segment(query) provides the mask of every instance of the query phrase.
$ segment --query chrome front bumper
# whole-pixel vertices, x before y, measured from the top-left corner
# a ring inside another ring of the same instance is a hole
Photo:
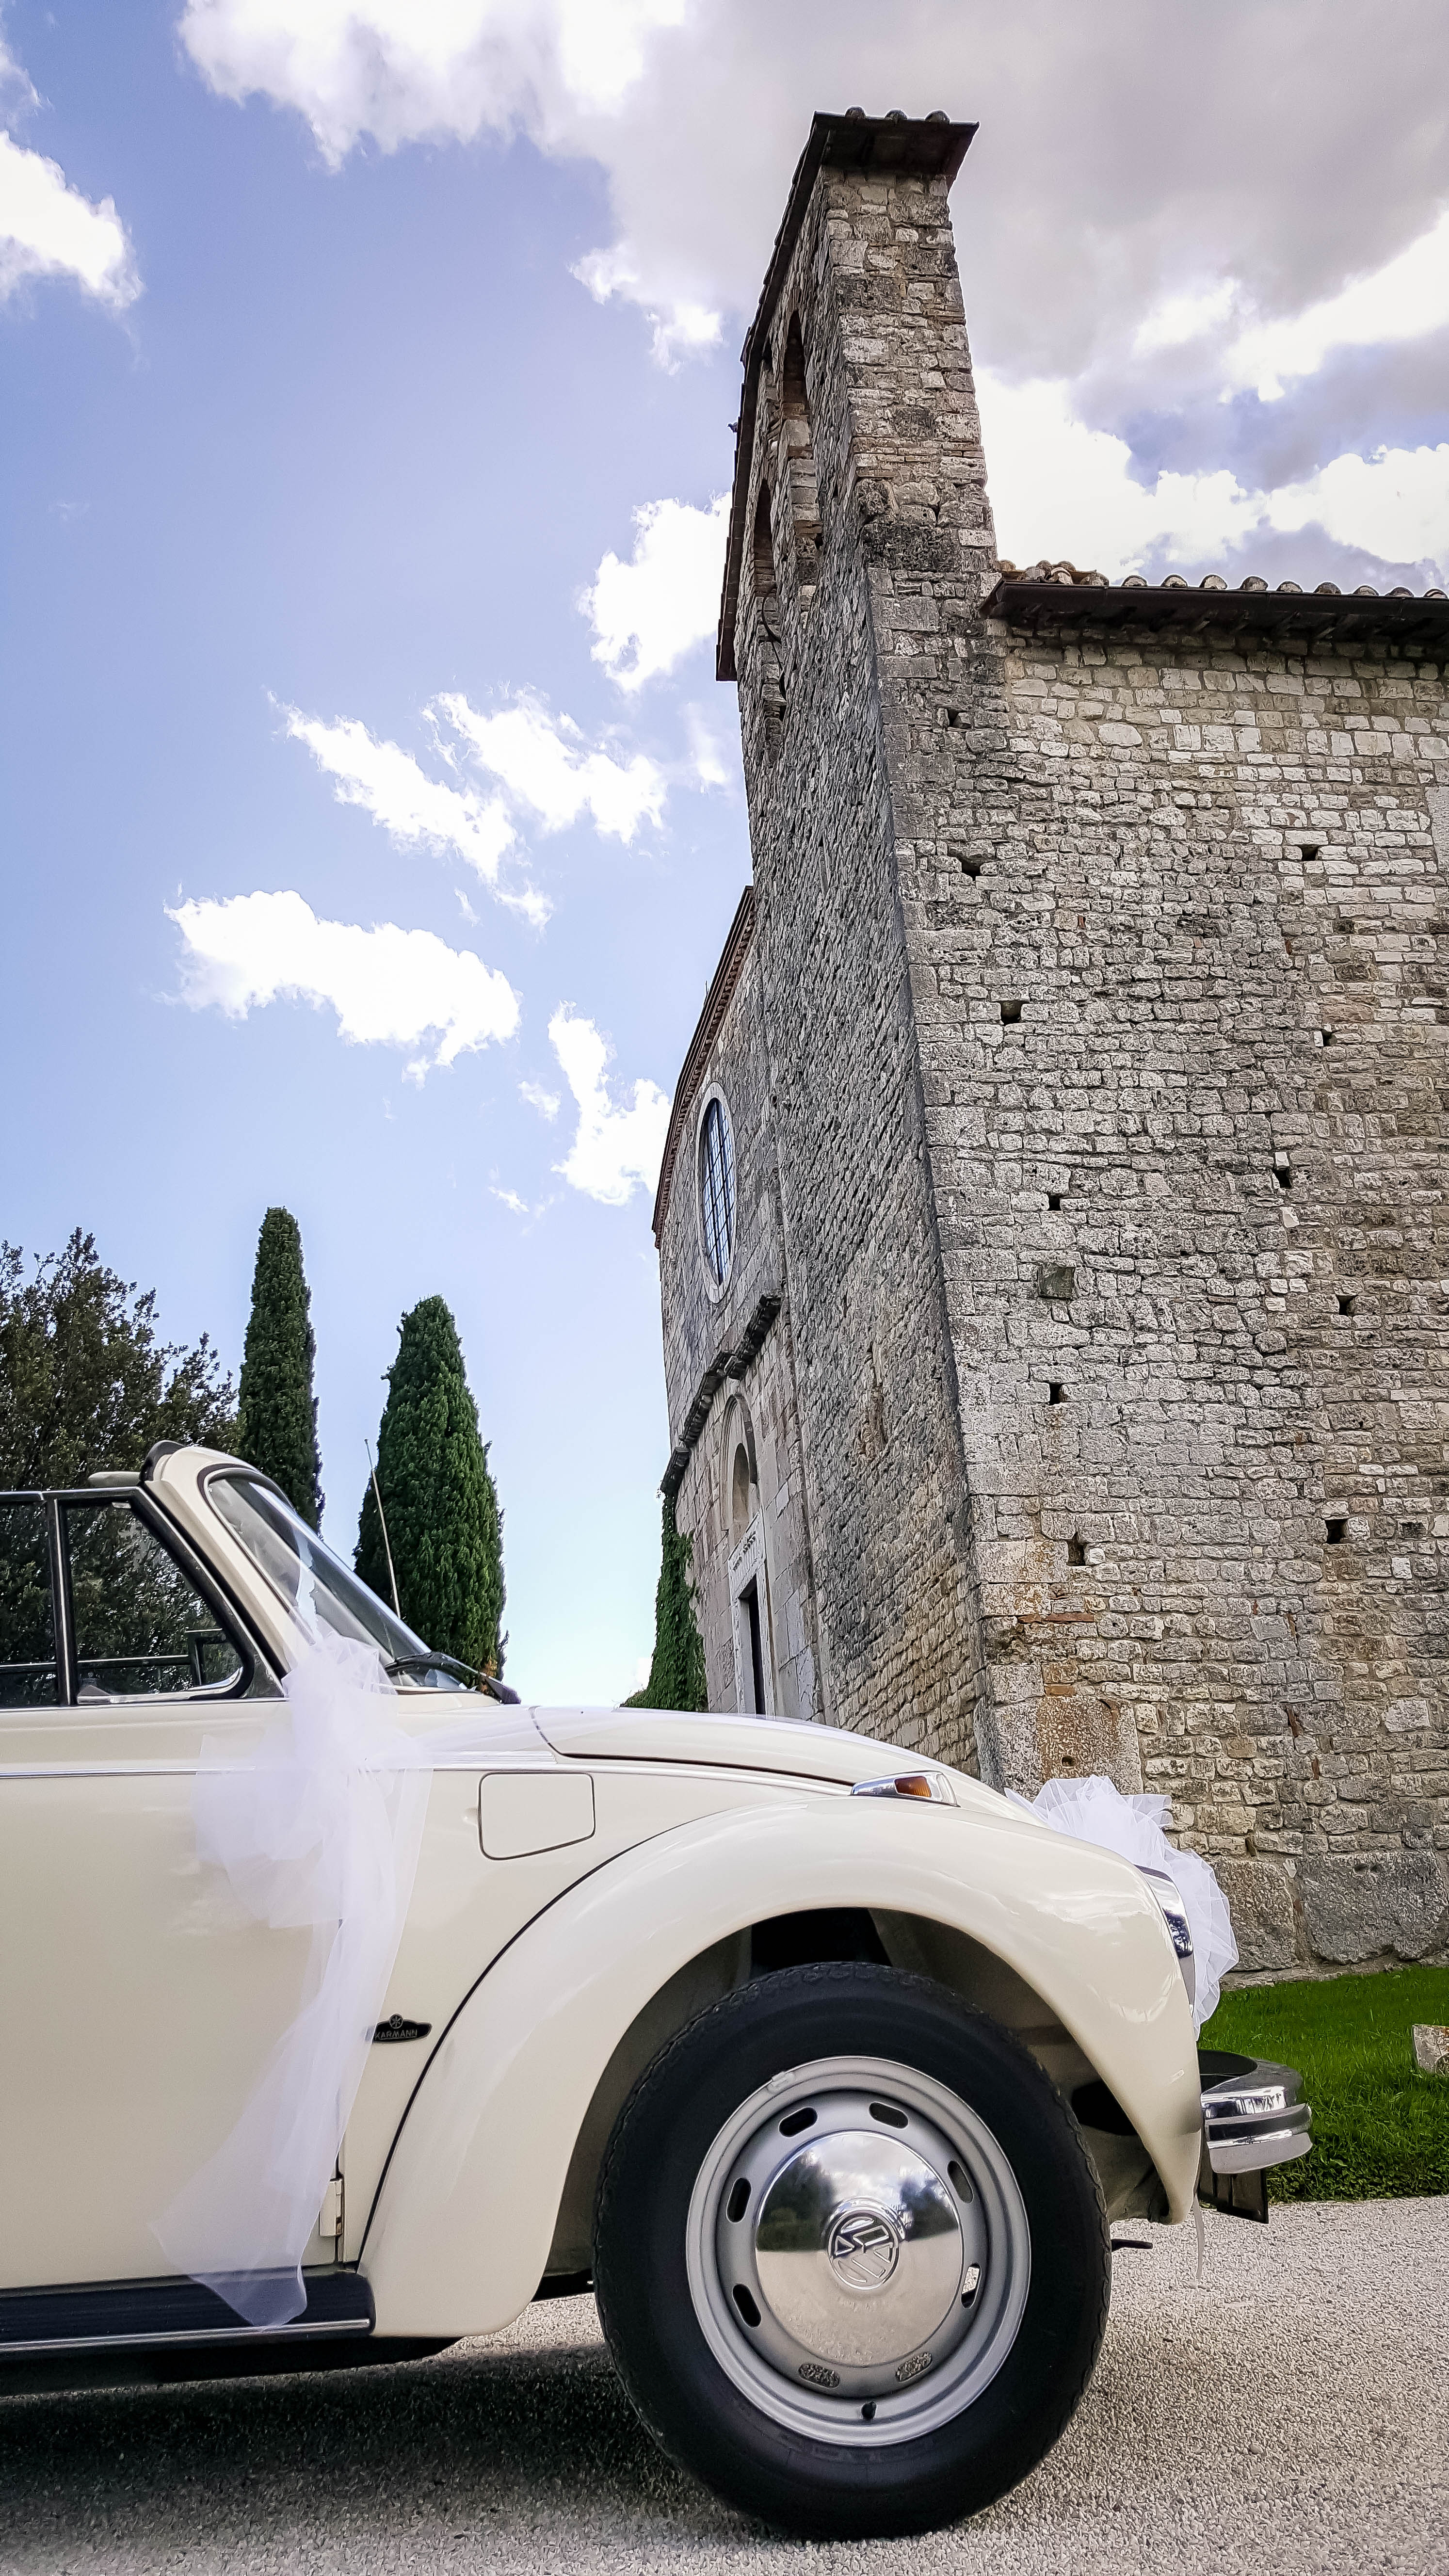
[[[1197,2197],[1226,2213],[1266,2222],[1268,2214],[1266,2175],[1271,2168],[1307,2154],[1311,2146],[1311,2107],[1301,2100],[1301,2078],[1295,2069],[1222,2051],[1199,2050],[1203,2116],[1203,2139]]]

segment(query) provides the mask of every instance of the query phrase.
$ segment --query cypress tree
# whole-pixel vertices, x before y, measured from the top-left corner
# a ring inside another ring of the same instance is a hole
[[[239,1383],[237,1454],[273,1478],[311,1529],[319,1530],[323,1508],[313,1375],[315,1350],[299,1228],[289,1211],[275,1206],[266,1212],[260,1230],[251,1306]]]
[[[396,1576],[401,1616],[429,1645],[481,1671],[501,1671],[504,1591],[501,1545],[502,1518],[452,1313],[441,1296],[426,1298],[402,1318],[398,1354],[386,1377],[389,1390],[378,1434],[377,1473]],[[371,1480],[364,1495],[355,1560],[356,1571],[385,1602],[391,1600],[387,1558]]]
[[[661,1569],[656,1594],[656,1637],[649,1676],[642,1690],[632,1695],[625,1705],[681,1711],[706,1710],[708,1705],[703,1642],[694,1613],[695,1589],[691,1577],[692,1539],[676,1527],[672,1501],[666,1501],[663,1508]]]

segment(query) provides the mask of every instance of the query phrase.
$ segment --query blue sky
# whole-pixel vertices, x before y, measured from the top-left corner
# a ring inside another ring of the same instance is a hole
[[[1024,9],[678,0],[110,0],[110,5],[8,8],[0,179],[0,472],[6,561],[0,668],[7,1118],[0,1232],[38,1252],[83,1224],[111,1263],[157,1289],[166,1330],[239,1353],[260,1213],[280,1201],[300,1218],[314,1297],[328,1536],[348,1550],[399,1313],[436,1290],[455,1308],[505,1510],[511,1675],[531,1697],[608,1699],[633,1687],[650,1640],[665,1426],[649,1204],[668,1092],[749,863],[732,695],[713,684],[711,642],[739,341],[812,106],[945,107],[983,120],[954,202],[1003,552],[1095,563],[1426,587],[1449,557],[1449,252],[1445,9],[1410,3],[1375,44],[1368,13],[1328,7],[1113,5]]]

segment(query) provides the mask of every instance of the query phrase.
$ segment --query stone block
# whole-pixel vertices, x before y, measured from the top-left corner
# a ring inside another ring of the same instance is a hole
[[[1413,2025],[1412,2039],[1416,2064],[1422,2072],[1449,2075],[1449,2025]]]
[[[1293,1894],[1287,1875],[1280,1866],[1265,1860],[1231,1859],[1215,1863],[1216,1873],[1228,1904],[1239,1952],[1238,1968],[1253,1973],[1286,1969],[1294,1963],[1297,1949]]]
[[[1088,1691],[1074,1691],[1069,1695],[1044,1694],[1036,1714],[1040,1779],[1106,1776],[1123,1795],[1139,1794],[1144,1789],[1138,1730],[1130,1711],[1105,1704]]]
[[[1390,1951],[1404,1959],[1419,1958],[1449,1934],[1449,1883],[1438,1855],[1426,1852],[1364,1854],[1303,1860],[1297,1882],[1312,1951],[1325,1961],[1346,1965]]]

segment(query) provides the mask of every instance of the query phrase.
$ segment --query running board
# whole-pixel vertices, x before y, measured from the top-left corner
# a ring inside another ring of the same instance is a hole
[[[356,2271],[338,2269],[303,2276],[308,2302],[300,2315],[284,2325],[251,2326],[213,2290],[185,2278],[0,2293],[0,2360],[47,2354],[161,2346],[236,2345],[372,2334],[376,2313],[369,2284]]]

